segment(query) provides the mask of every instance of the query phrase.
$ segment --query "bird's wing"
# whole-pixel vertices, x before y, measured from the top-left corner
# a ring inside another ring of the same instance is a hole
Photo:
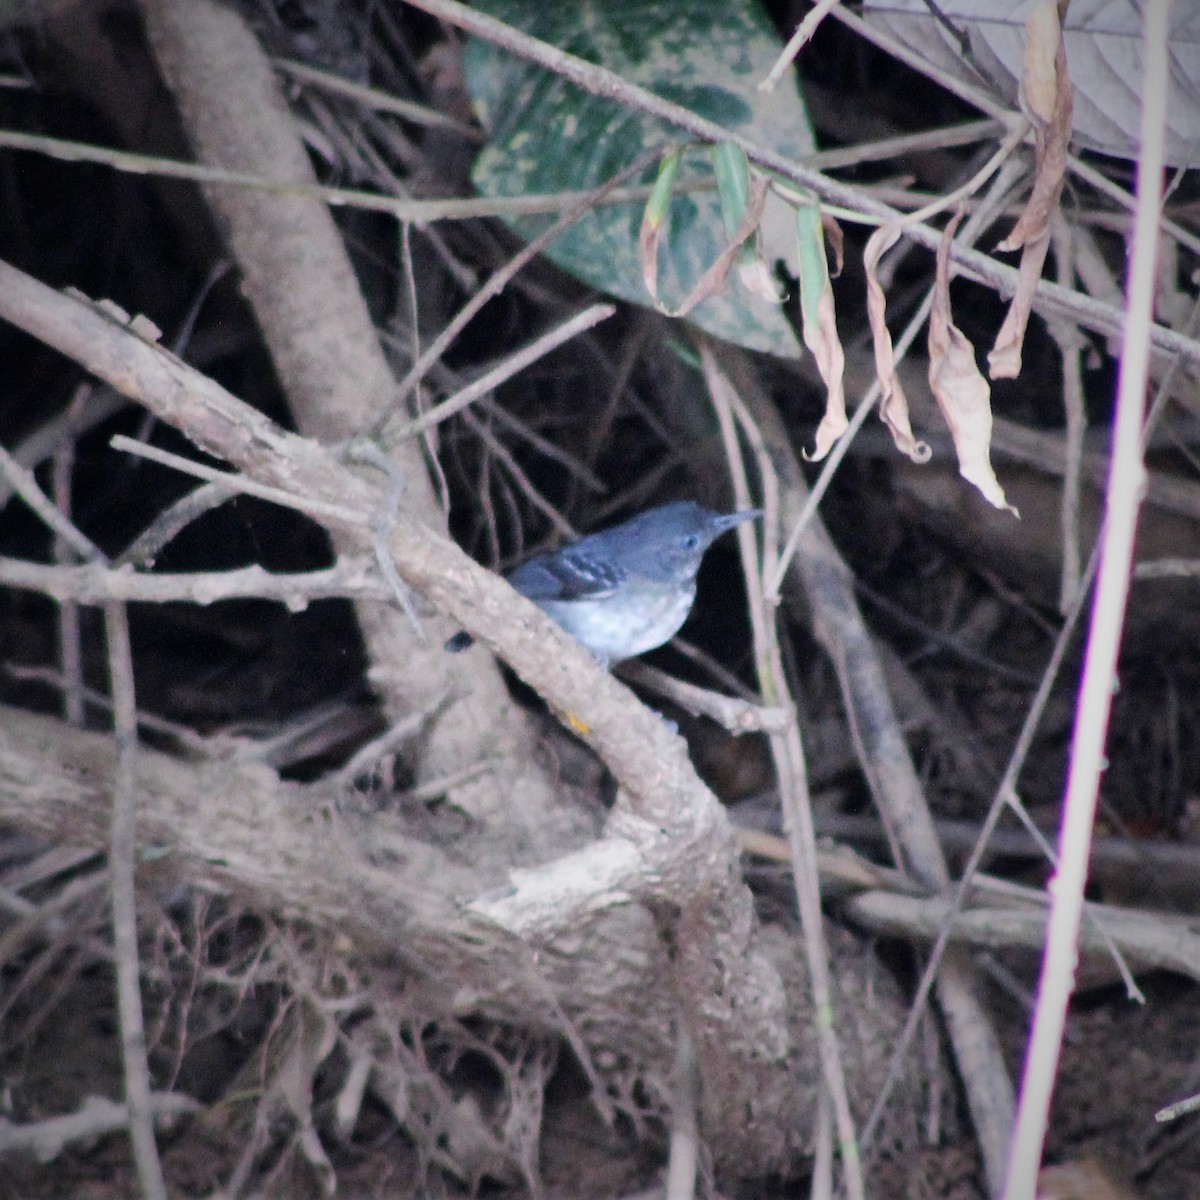
[[[600,600],[612,595],[624,574],[621,570],[573,546],[557,552],[536,556],[515,569],[507,577],[513,587],[534,602],[557,600]]]

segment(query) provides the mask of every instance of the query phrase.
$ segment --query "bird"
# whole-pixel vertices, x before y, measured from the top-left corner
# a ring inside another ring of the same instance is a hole
[[[697,574],[703,557],[713,542],[727,530],[763,515],[760,509],[721,514],[693,501],[677,501],[649,509],[624,522],[578,540],[559,549],[533,556],[506,575],[507,581],[583,645],[604,668],[659,647],[672,638],[687,618],[695,600]],[[464,650],[473,640],[465,631],[447,641],[447,650]]]

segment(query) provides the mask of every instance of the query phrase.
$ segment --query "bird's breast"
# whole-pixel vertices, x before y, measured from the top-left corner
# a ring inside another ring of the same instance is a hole
[[[627,582],[616,595],[597,600],[537,601],[542,610],[587,647],[597,658],[610,663],[634,657],[664,644],[677,632],[690,612],[695,596],[695,586],[678,588],[648,582],[634,588]]]

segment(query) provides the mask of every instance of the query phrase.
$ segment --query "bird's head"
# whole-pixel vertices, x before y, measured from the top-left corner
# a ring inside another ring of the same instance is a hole
[[[678,501],[649,510],[634,518],[621,527],[631,547],[635,546],[639,565],[645,572],[662,578],[693,579],[707,550],[722,533],[745,521],[761,516],[761,510],[750,510],[728,514],[718,513],[693,501]]]

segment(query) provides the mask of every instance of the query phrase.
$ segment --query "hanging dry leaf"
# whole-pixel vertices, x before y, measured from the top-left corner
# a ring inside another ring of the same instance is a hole
[[[1016,509],[1009,504],[990,464],[990,446],[992,427],[989,384],[978,369],[973,345],[952,322],[949,293],[949,248],[962,213],[950,220],[938,249],[933,303],[928,336],[930,385],[951,434],[959,464],[960,474],[977,488],[994,507],[1006,509],[1019,516]]]
[[[848,426],[844,389],[844,352],[837,333],[834,300],[826,254],[822,214],[815,204],[797,208],[797,231],[803,340],[812,353],[827,390],[826,410],[817,431],[813,452],[804,456],[814,462],[822,459]]]
[[[831,278],[837,278],[841,276],[844,265],[844,234],[841,226],[835,218],[823,212],[822,217],[822,225],[828,242],[834,253],[834,266],[830,273]]]
[[[660,307],[658,292],[658,263],[659,245],[669,220],[671,201],[682,155],[682,148],[676,148],[666,154],[660,164],[657,176],[644,212],[638,240],[638,252],[644,283],[656,307]]]
[[[1056,60],[1063,41],[1056,3],[1043,3],[1033,10],[1026,22],[1026,43],[1020,92],[1020,100],[1023,109],[1035,123],[1044,126],[1052,123],[1058,95],[1058,73]]]
[[[1016,291],[988,359],[991,378],[1014,378],[1020,373],[1023,342],[1034,296],[1050,243],[1050,220],[1058,204],[1065,174],[1072,125],[1073,91],[1069,77],[1056,0],[1043,0],[1026,21],[1026,45],[1021,92],[1022,105],[1035,127],[1035,177],[1029,198],[1010,234],[996,248],[1007,251],[1023,248]]]
[[[876,275],[880,259],[898,240],[901,229],[900,224],[892,223],[880,227],[869,239],[864,251],[864,264],[867,286],[867,307],[872,336],[877,375],[881,388],[880,416],[890,431],[897,448],[915,463],[928,462],[931,452],[928,446],[914,437],[911,427],[908,402],[895,368],[893,345],[885,320],[886,298]]]

